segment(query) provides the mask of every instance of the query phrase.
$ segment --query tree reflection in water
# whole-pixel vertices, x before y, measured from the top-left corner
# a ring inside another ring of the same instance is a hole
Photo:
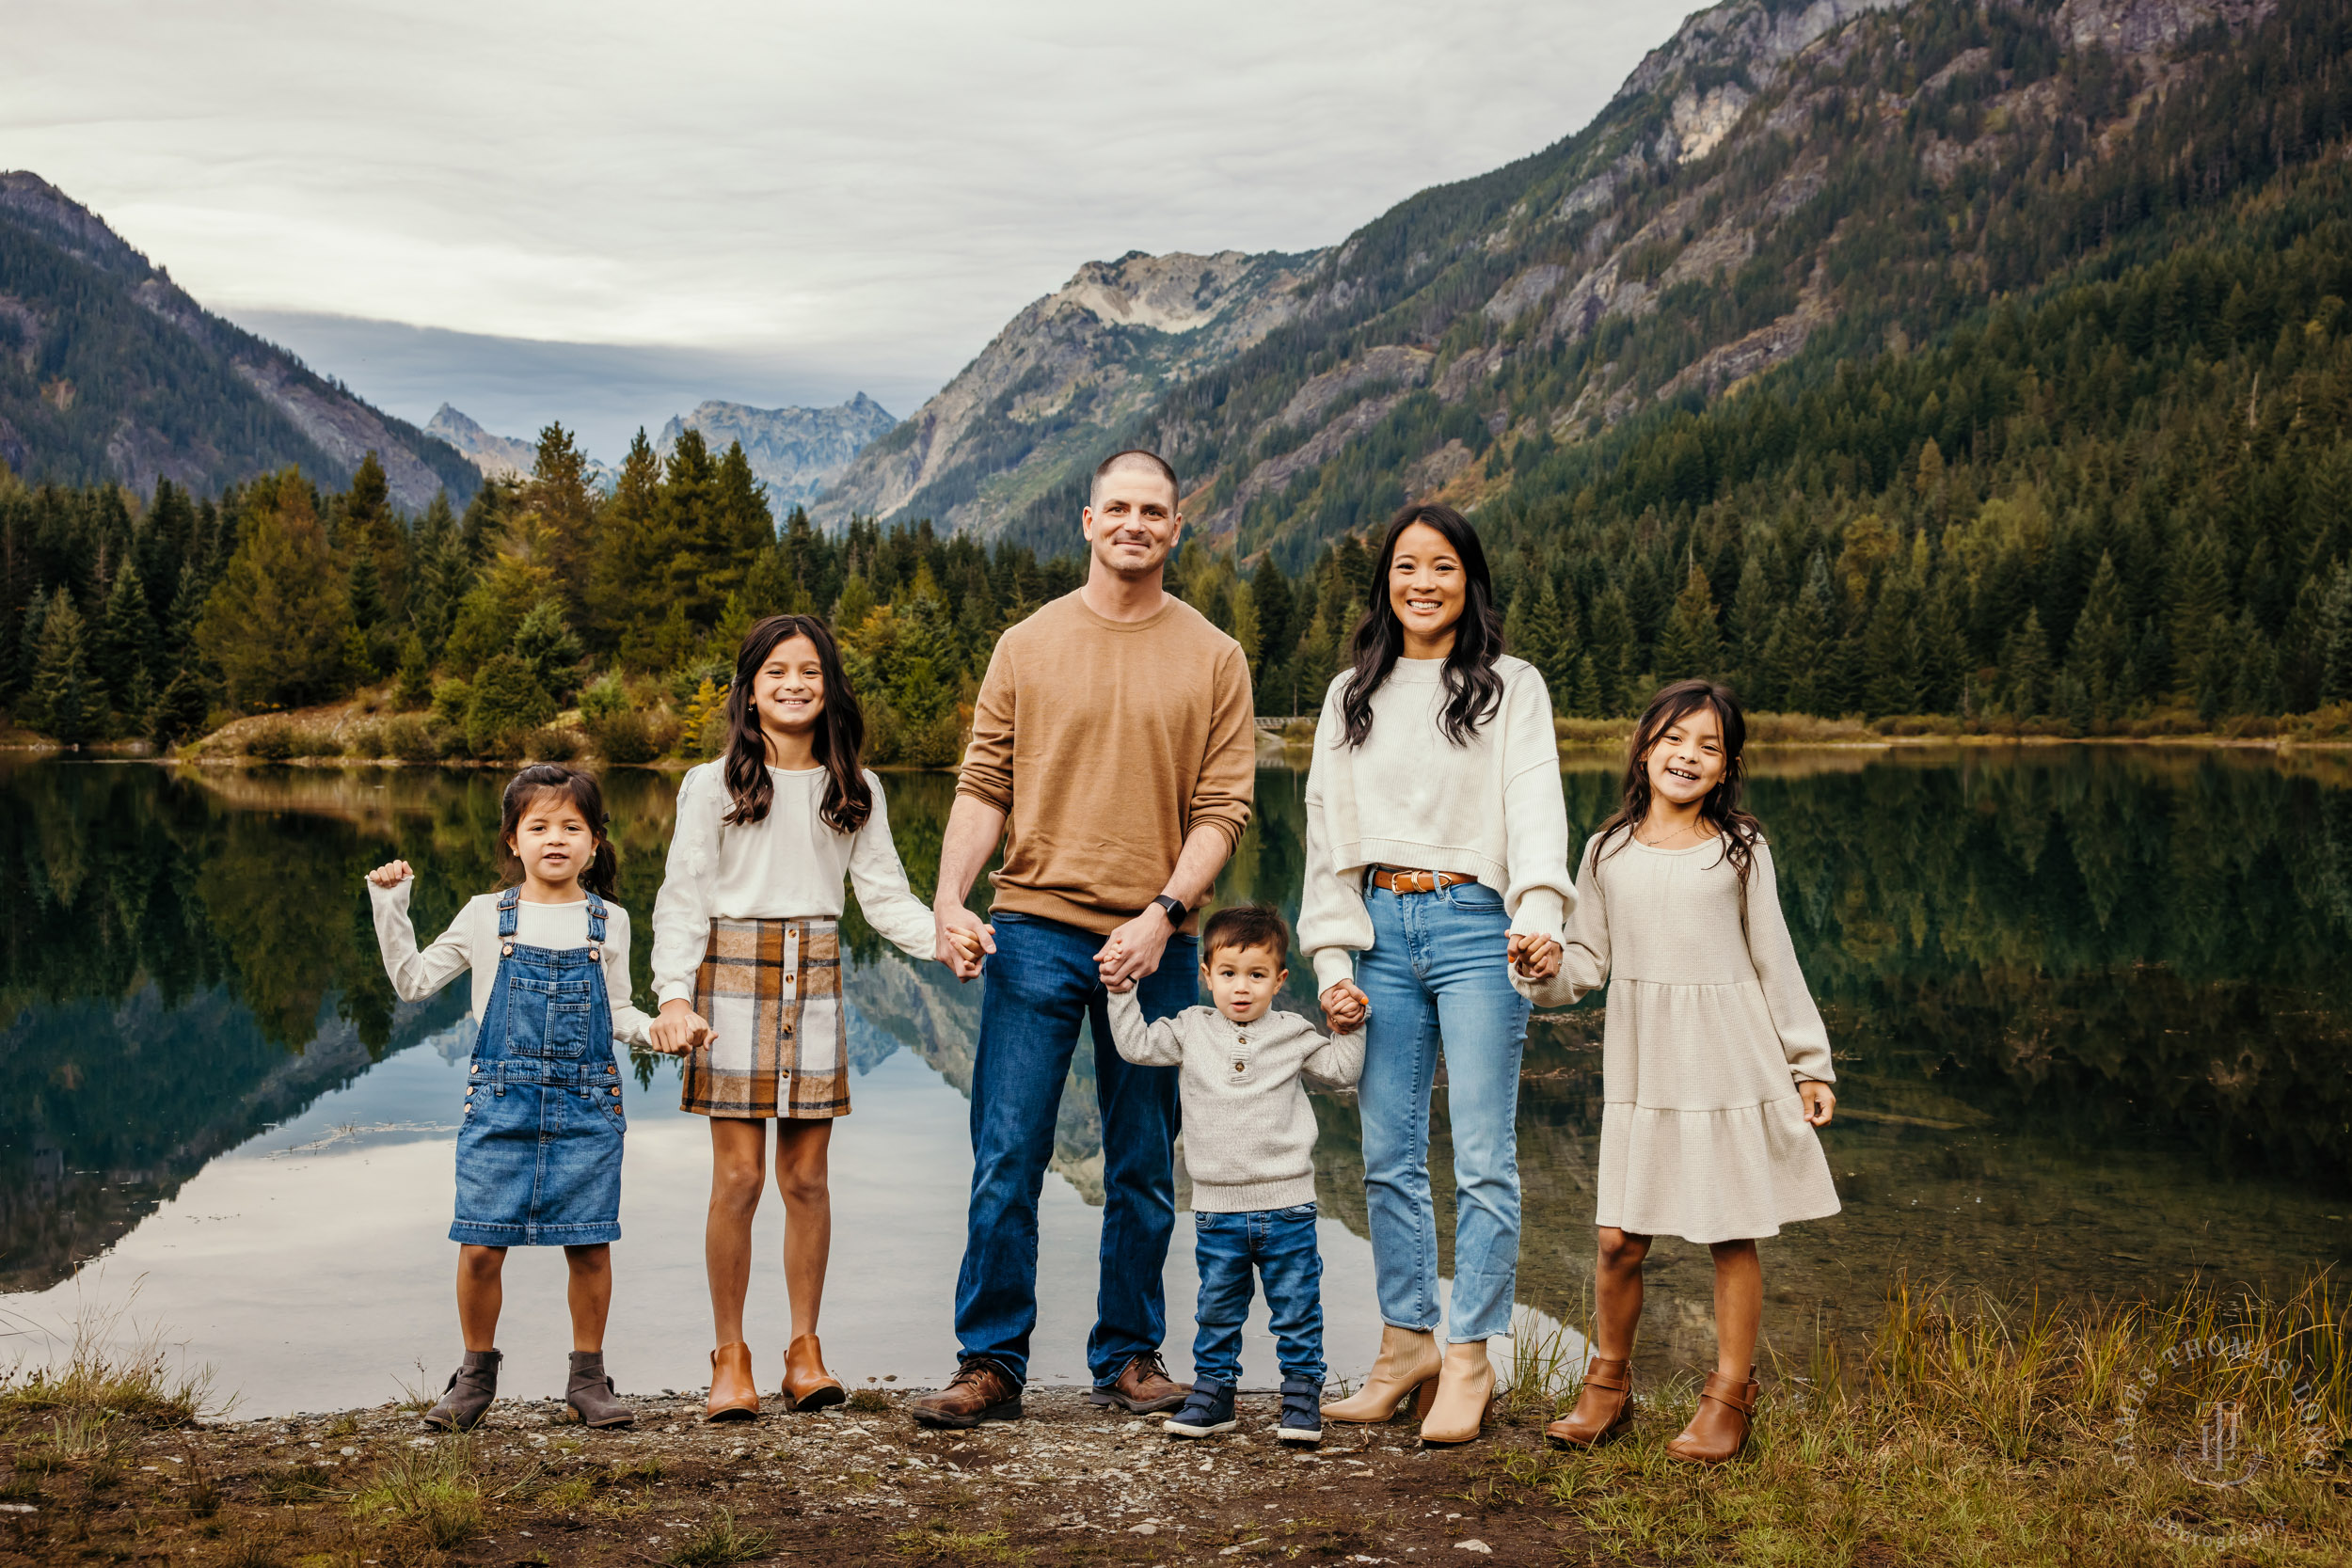
[[[1837,1045],[1842,1103],[1828,1140],[1848,1212],[1773,1243],[1772,1331],[1783,1350],[1871,1310],[1892,1269],[2061,1291],[2165,1289],[2196,1268],[2226,1277],[2281,1279],[2344,1257],[2352,1154],[2345,952],[2352,943],[2352,792],[2343,767],[2224,752],[2065,748],[2019,752],[1762,753],[1752,800],[1773,842],[1789,923]],[[429,936],[469,894],[494,886],[499,773],[407,769],[203,769],[42,762],[0,767],[0,1290],[41,1289],[111,1243],[209,1160],[461,1016],[458,990],[417,1009],[395,1004],[378,963],[358,874],[396,853],[419,864],[416,924]],[[1575,1311],[1588,1282],[1601,999],[1537,1021],[1530,1040],[1518,1135],[1528,1217],[1520,1298],[1555,1314]],[[965,1089],[979,991],[890,951],[850,909],[851,1058],[862,1071],[903,1047]],[[663,870],[675,776],[624,768],[608,775],[641,998],[649,988],[644,928]],[[1303,862],[1302,776],[1263,768],[1256,820],[1218,887],[1221,900],[1266,898],[1295,914]],[[1703,1251],[1661,1245],[1648,1353],[1695,1351],[1708,1321]],[[918,892],[930,891],[954,781],[943,774],[889,778],[895,835]],[[1352,1105],[1322,1098],[1319,1193],[1326,1210],[1362,1234],[1361,1166]],[[1100,1200],[1091,1053],[1080,1050],[1063,1102],[1055,1164],[1081,1192]],[[1597,758],[1565,769],[1571,825],[1581,835],[1609,811],[1615,770]],[[1283,1005],[1310,1011],[1312,979],[1298,963]],[[1440,1114],[1433,1160],[1443,1195],[1449,1155]],[[641,1081],[666,1079],[675,1064],[641,1058]]]

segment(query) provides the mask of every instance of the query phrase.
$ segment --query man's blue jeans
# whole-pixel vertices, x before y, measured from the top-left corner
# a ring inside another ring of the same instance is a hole
[[[1083,1019],[1091,1022],[1104,1164],[1097,1319],[1087,1347],[1095,1386],[1111,1385],[1134,1356],[1160,1351],[1167,1327],[1162,1276],[1175,1215],[1172,1145],[1180,1125],[1178,1069],[1131,1066],[1114,1049],[1095,955],[1104,938],[1057,922],[1000,911],[993,916],[996,951],[987,961],[970,1111],[974,1163],[966,1243],[957,1288],[956,1328],[962,1357],[989,1356],[1025,1383],[1030,1338],[1035,1326],[1039,1198],[1054,1145],[1058,1105]],[[1198,992],[1198,942],[1172,936],[1156,971],[1137,984],[1141,1011],[1148,1022],[1166,1018],[1195,1003]]]
[[[1357,982],[1370,1002],[1364,1067],[1358,1091],[1376,1290],[1384,1323],[1427,1332],[1438,1326],[1438,1253],[1428,1164],[1432,1090],[1442,1040],[1456,1198],[1450,1341],[1480,1340],[1510,1333],[1521,1223],[1515,1126],[1520,1063],[1531,1007],[1509,982],[1506,957],[1508,920],[1500,894],[1472,882],[1423,895],[1365,888],[1375,943],[1357,957]]]
[[[1279,1210],[1244,1212],[1196,1212],[1196,1259],[1200,1282],[1194,1357],[1195,1383],[1239,1381],[1242,1331],[1252,1294],[1252,1265],[1263,1281],[1282,1377],[1322,1384],[1325,1378],[1320,1298],[1321,1268],[1316,1231],[1317,1207],[1311,1202]]]

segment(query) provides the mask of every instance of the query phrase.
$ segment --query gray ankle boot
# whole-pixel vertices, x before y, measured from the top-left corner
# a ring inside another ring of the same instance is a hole
[[[453,1375],[442,1399],[421,1418],[425,1425],[446,1431],[466,1432],[478,1425],[496,1396],[497,1379],[501,1352],[466,1352],[459,1370]]]
[[[601,1352],[572,1352],[570,1358],[570,1371],[565,1402],[586,1426],[596,1428],[627,1426],[633,1424],[633,1410],[616,1398],[611,1378],[606,1374]]]

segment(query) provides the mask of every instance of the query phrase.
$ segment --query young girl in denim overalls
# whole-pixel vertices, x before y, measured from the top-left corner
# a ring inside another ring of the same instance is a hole
[[[433,945],[419,952],[406,909],[414,879],[407,863],[396,860],[368,874],[380,947],[396,993],[405,1002],[428,998],[462,971],[472,971],[472,1014],[479,1022],[457,1145],[457,1194],[451,1239],[461,1245],[456,1294],[466,1350],[462,1364],[424,1422],[460,1432],[477,1424],[495,1397],[501,1354],[495,1347],[505,1251],[511,1245],[564,1245],[569,1269],[573,1341],[566,1402],[587,1426],[626,1426],[634,1419],[603,1370],[602,1338],[611,1300],[610,1243],[616,1239],[625,1120],[614,1037],[644,1044],[648,1019],[629,1003],[628,913],[610,899],[617,871],[597,782],[584,771],[536,764],[520,771],[505,788],[500,839],[505,856],[520,873],[519,884],[472,898]]]

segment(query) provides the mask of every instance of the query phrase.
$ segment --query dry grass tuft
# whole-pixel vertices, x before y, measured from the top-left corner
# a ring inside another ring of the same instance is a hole
[[[352,1509],[364,1517],[388,1518],[416,1530],[436,1549],[445,1550],[473,1537],[484,1526],[484,1504],[476,1449],[470,1435],[439,1438],[428,1447],[405,1449],[384,1464],[352,1497]]]
[[[0,1375],[0,1419],[47,1414],[58,1424],[72,1419],[84,1424],[119,1419],[154,1429],[190,1426],[203,1417],[225,1414],[230,1402],[214,1401],[211,1368],[174,1370],[172,1354],[157,1330],[132,1325],[127,1338],[120,1336],[136,1291],[119,1306],[103,1309],[84,1302],[62,1356],[30,1370],[21,1365]],[[51,1338],[30,1325],[22,1332]]]

